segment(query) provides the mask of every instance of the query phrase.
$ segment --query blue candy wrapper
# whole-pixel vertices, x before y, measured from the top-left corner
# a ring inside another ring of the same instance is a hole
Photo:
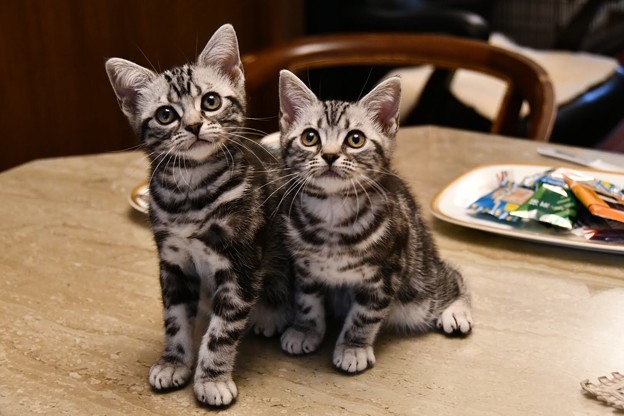
[[[475,201],[467,209],[475,214],[489,215],[499,220],[513,223],[521,220],[519,217],[510,215],[510,213],[517,209],[533,195],[534,191],[530,189],[522,187],[509,180],[504,180],[498,188]]]

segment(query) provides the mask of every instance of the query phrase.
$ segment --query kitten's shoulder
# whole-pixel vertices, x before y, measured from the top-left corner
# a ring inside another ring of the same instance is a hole
[[[382,187],[389,193],[400,198],[390,198],[393,200],[399,199],[405,201],[412,211],[420,211],[420,205],[406,181],[395,172],[395,171],[388,169],[388,173],[384,175],[381,181]]]

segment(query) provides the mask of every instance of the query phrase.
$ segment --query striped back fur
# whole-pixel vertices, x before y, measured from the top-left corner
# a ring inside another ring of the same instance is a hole
[[[320,101],[295,75],[283,70],[280,77],[281,145],[285,168],[292,184],[283,211],[288,243],[294,260],[296,290],[295,297],[296,316],[294,325],[282,336],[282,349],[294,354],[309,352],[317,347],[325,333],[324,315],[326,306],[345,321],[334,352],[334,365],[347,372],[361,371],[374,363],[372,344],[382,324],[407,331],[421,331],[439,325],[449,332],[467,333],[471,327],[469,299],[461,274],[440,259],[419,207],[407,186],[392,169],[391,160],[398,128],[398,112],[400,96],[400,81],[396,76],[382,82],[358,102]]]

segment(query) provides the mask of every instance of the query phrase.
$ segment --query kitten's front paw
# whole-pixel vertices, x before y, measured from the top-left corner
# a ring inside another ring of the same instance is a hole
[[[289,322],[288,318],[289,314],[286,308],[270,308],[264,305],[257,305],[250,318],[250,320],[254,333],[269,338],[284,331]]]
[[[333,357],[333,363],[337,369],[344,371],[351,374],[364,371],[375,364],[375,358],[372,346],[360,347],[354,347],[341,344],[335,346]]]
[[[454,302],[443,311],[437,322],[437,327],[442,329],[447,334],[459,333],[460,334],[468,334],[472,329],[473,321],[470,306],[465,301],[460,299]]]
[[[289,354],[296,355],[304,354],[313,352],[318,349],[323,338],[323,334],[313,330],[308,330],[304,331],[298,330],[293,327],[289,327],[284,333],[281,338],[281,346],[283,351]]]
[[[232,403],[232,402],[237,396],[237,388],[235,384],[231,379],[224,381],[211,381],[199,379],[196,379],[194,385],[194,390],[197,400],[205,404],[212,406],[226,406]]]
[[[149,377],[149,384],[155,389],[160,391],[181,388],[189,381],[191,374],[191,369],[183,364],[175,364],[159,361],[150,368]]]

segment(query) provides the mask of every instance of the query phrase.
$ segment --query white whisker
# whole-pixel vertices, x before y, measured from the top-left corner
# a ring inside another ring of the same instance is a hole
[[[279,205],[278,204],[278,209],[281,204],[281,203],[286,197],[288,195],[292,192],[291,189],[296,189],[295,193],[292,198],[288,213],[288,218],[292,217],[291,216],[292,207],[298,193],[299,194],[300,193],[302,189],[310,178],[309,176],[305,178],[303,178],[297,182],[286,192]]]
[[[292,177],[294,178],[291,178],[282,185],[273,191],[260,205],[261,206],[262,206],[269,200],[270,200],[275,193],[279,192],[279,190],[286,186],[294,180],[297,180],[297,177]]]
[[[297,175],[299,174],[297,173],[293,173],[282,176],[270,181],[268,181],[259,187],[259,189],[263,188],[263,187],[267,186],[284,179],[290,177]]]
[[[226,139],[230,140],[228,136],[230,136],[249,141],[270,156],[277,162],[279,161],[271,151],[257,141],[248,138],[243,135],[230,132],[226,132]],[[239,142],[235,142],[242,146],[254,155],[262,163],[258,156],[248,147]]]
[[[160,161],[153,170],[149,180],[148,183],[151,184],[154,177],[154,176],[158,170],[158,169],[165,159],[173,150],[173,148],[170,148],[162,157]],[[154,163],[155,162],[160,155],[159,155],[154,159]],[[166,165],[165,166],[169,163],[168,162],[164,164]]]

